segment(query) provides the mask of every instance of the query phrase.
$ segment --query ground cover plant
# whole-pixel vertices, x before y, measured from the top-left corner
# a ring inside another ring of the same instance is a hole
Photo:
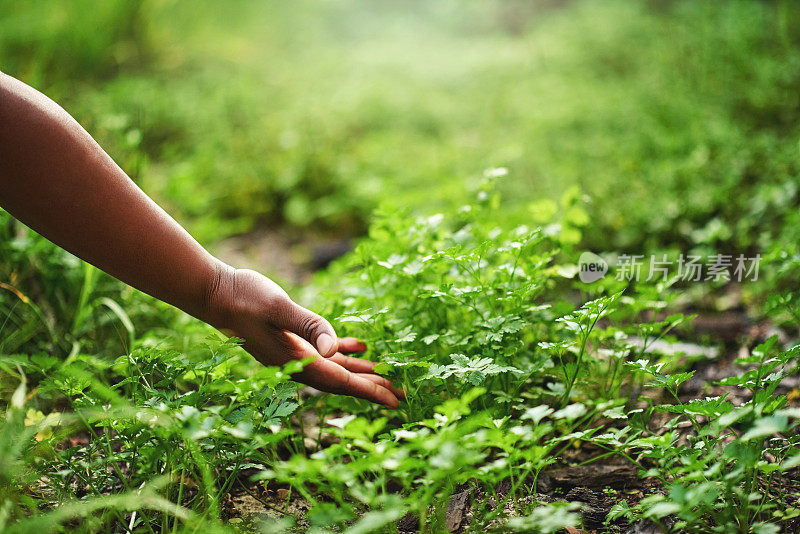
[[[391,412],[351,398],[307,398],[303,408],[314,411],[317,429],[294,426],[287,418],[298,410],[297,391],[287,380],[291,369],[251,369],[233,341],[208,341],[192,352],[160,349],[158,340],[144,336],[137,348],[111,362],[78,353],[65,363],[44,355],[4,357],[4,369],[19,381],[7,410],[6,426],[12,428],[6,483],[8,517],[19,531],[55,525],[65,517],[61,507],[38,518],[32,511],[82,497],[70,525],[92,530],[119,523],[144,530],[189,529],[224,516],[222,502],[241,485],[259,481],[254,491],[286,491],[307,503],[307,514],[262,524],[262,529],[349,529],[353,531],[442,530],[556,531],[585,524],[580,502],[539,494],[540,481],[569,449],[591,447],[582,464],[619,456],[659,484],[631,506],[623,499],[607,511],[606,524],[647,519],[668,528],[702,532],[777,528],[796,518],[796,486],[783,476],[797,465],[796,411],[777,390],[784,378],[796,371],[797,349],[781,350],[775,335],[737,363],[754,367],[741,375],[719,381],[719,385],[750,391],[751,399],[736,405],[724,396],[682,401],[679,386],[693,376],[682,359],[651,347],[693,319],[679,314],[647,321],[642,315],[669,305],[647,300],[655,294],[669,297],[670,288],[626,287],[613,279],[600,288],[574,282],[567,266],[572,244],[562,242],[561,227],[576,229],[576,194],[566,195],[550,229],[515,227],[504,231],[494,224],[502,204],[493,186],[496,169],[478,193],[479,200],[450,213],[421,218],[392,213],[378,218],[369,237],[338,269],[349,272],[331,295],[330,305],[341,331],[359,335],[383,354],[379,371],[407,386],[408,398],[399,411]],[[456,525],[448,510],[453,497],[467,492],[470,522]],[[26,400],[27,372],[41,374],[35,397]],[[22,466],[36,466],[21,493],[18,479]],[[46,414],[35,407],[45,401],[68,404]],[[653,425],[659,413],[679,414],[673,420]],[[121,501],[102,501],[109,493],[122,495]],[[643,395],[654,388],[662,395]]]
[[[303,363],[282,369],[260,367],[231,339],[75,259],[0,212],[0,532],[31,532],[775,532],[800,530],[798,332],[798,148],[800,21],[794,2],[592,2],[536,3],[248,2],[225,6],[225,18],[212,3],[143,2],[0,2],[0,69],[46,91],[77,116],[140,185],[177,215],[204,242],[223,250],[232,232],[260,247],[258,232],[288,236],[292,268],[305,272],[315,242],[356,245],[295,294],[334,323],[338,333],[366,340],[378,372],[404,385],[408,398],[393,412],[352,398],[317,394],[288,380]],[[676,272],[649,280],[620,278],[612,261],[606,276],[587,284],[578,275],[586,250],[603,256],[761,255],[760,276],[755,281],[681,279]]]

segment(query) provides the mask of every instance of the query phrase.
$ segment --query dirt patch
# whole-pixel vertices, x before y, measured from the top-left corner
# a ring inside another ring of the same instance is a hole
[[[324,268],[332,261],[348,252],[352,247],[351,240],[343,238],[318,237],[306,235],[299,237],[293,237],[289,234],[266,230],[258,230],[253,232],[226,238],[213,247],[215,253],[219,258],[235,267],[253,269],[276,279],[296,285],[307,283],[314,272]]]

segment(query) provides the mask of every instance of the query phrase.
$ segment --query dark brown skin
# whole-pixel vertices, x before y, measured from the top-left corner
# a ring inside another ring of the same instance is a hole
[[[329,321],[293,302],[275,282],[254,271],[232,268],[211,255],[127,176],[91,137],[64,109],[42,94],[10,76],[0,73],[0,205],[16,218],[60,246],[131,286],[173,305],[219,329],[245,339],[244,348],[264,365],[281,365],[294,359],[314,358],[294,379],[323,391],[362,398],[395,409],[404,394],[384,378],[373,373],[374,362],[346,355],[366,351],[366,345],[353,338],[338,338]]]

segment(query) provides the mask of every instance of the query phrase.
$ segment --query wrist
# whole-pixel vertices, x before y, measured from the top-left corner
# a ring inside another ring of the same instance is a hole
[[[215,258],[213,270],[206,282],[201,315],[197,317],[216,328],[223,330],[230,330],[233,324],[233,318],[236,314],[236,293],[235,289],[236,269]]]

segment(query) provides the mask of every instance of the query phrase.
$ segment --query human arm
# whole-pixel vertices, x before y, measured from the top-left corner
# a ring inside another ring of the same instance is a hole
[[[365,351],[364,345],[351,338],[339,339],[328,321],[293,302],[277,284],[254,271],[234,269],[212,256],[146,194],[145,194],[66,111],[42,94],[10,76],[0,73],[0,205],[16,218],[60,246],[115,277],[210,324],[245,339],[244,348],[265,365],[280,365],[293,359],[314,358],[294,379],[324,391],[355,396],[395,408],[402,393],[392,387],[391,383],[371,371],[373,363],[342,354]]]

